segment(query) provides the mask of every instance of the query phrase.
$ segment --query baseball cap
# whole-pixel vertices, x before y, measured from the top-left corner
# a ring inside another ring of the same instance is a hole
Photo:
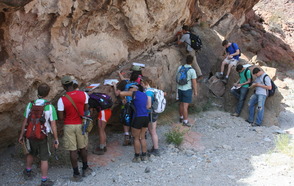
[[[64,85],[68,84],[73,82],[70,76],[63,76],[61,80],[61,83]]]
[[[131,69],[133,71],[141,71],[141,66],[133,65]]]

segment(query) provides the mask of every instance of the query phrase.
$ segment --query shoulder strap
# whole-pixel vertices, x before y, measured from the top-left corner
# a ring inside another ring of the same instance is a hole
[[[245,70],[244,75],[247,81],[248,81],[247,73],[249,69],[249,68],[248,66]]]
[[[263,78],[263,82],[265,86],[266,85],[267,86],[265,82],[265,79],[267,75],[269,77],[266,73]]]
[[[82,117],[79,112],[75,103],[71,97],[67,94],[65,96],[72,104],[76,110],[78,114],[78,116],[79,114],[81,118]]]

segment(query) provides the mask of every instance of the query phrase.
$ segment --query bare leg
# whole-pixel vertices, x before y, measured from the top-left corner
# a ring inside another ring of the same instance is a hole
[[[230,64],[228,66],[227,76],[229,76],[231,69],[234,65]]]
[[[146,153],[147,151],[147,145],[145,137],[145,134],[147,130],[147,128],[142,128],[140,132],[140,142],[142,150],[142,153]]]
[[[26,158],[26,168],[32,168],[33,160],[33,156],[30,154],[28,154]]]
[[[157,121],[153,122],[150,122],[148,126],[149,131],[151,135],[153,145],[154,149],[158,149],[159,148],[158,143],[158,136],[156,130],[157,125]]]
[[[48,161],[41,161],[41,171],[42,177],[47,177],[48,175]]]
[[[224,61],[223,60],[221,67],[221,73],[225,72],[224,71],[224,66],[228,63]]]
[[[188,109],[189,103],[182,103],[183,107],[182,105],[183,109],[183,112],[184,120],[188,120]]]
[[[106,122],[101,120],[98,120],[98,125],[99,141],[100,145],[106,145],[106,131],[105,133]]]
[[[141,129],[138,129],[132,128],[132,134],[134,138],[134,150],[136,154],[139,154],[140,152],[141,147],[140,140],[140,135]]]

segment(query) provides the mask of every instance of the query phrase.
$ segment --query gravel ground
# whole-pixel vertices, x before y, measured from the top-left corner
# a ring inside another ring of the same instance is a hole
[[[57,161],[52,158],[50,162],[49,177],[55,181],[55,185],[174,185],[290,185],[294,185],[294,164],[293,157],[274,151],[276,136],[287,131],[293,135],[294,131],[294,106],[287,104],[285,110],[279,115],[280,127],[275,126],[269,127],[252,127],[241,118],[237,117],[233,117],[228,113],[216,110],[213,110],[190,116],[190,119],[194,124],[186,135],[184,143],[178,148],[165,142],[165,138],[164,134],[174,127],[178,125],[175,112],[170,114],[169,121],[175,122],[162,122],[158,129],[160,148],[161,146],[161,156],[157,157],[151,156],[149,162],[132,163],[133,153],[133,147],[129,146],[125,147],[121,146],[121,142],[122,134],[113,133],[109,135],[108,146],[108,150],[105,155],[99,156],[92,154],[90,149],[93,149],[97,136],[91,136],[91,144],[89,147],[89,162],[94,171],[80,183],[71,182],[72,170],[68,159],[68,155],[65,151],[59,150],[58,155],[60,160]],[[37,177],[31,181],[25,181],[22,175],[22,171],[24,167],[24,159],[20,152],[19,145],[8,149],[0,155],[0,185],[36,185],[40,184],[40,175],[39,170],[34,166],[38,173]],[[284,94],[284,103],[288,101],[293,102],[293,93]],[[288,90],[293,92],[294,81],[287,78]],[[149,148],[151,141],[150,136],[147,137]]]

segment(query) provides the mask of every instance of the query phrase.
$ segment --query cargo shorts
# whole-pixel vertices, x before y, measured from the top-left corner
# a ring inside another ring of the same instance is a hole
[[[82,134],[82,124],[66,124],[68,125],[64,125],[64,138],[63,136],[64,146],[65,150],[73,151],[87,147],[88,143],[88,133]]]

